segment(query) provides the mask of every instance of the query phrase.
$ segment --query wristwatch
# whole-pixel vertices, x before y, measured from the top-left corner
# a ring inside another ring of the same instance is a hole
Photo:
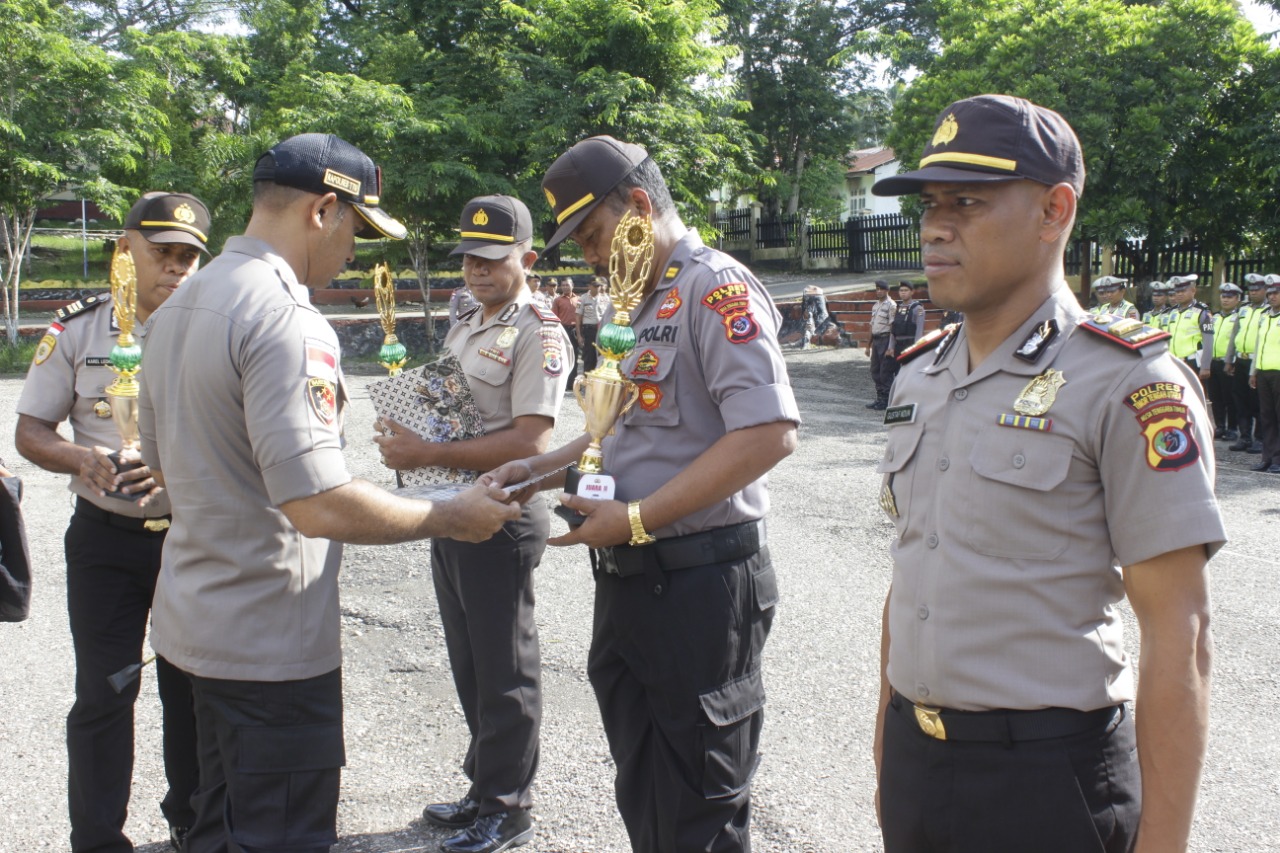
[[[632,537],[628,544],[632,546],[645,545],[656,541],[656,537],[646,532],[640,514],[640,500],[635,500],[628,503],[628,515]]]

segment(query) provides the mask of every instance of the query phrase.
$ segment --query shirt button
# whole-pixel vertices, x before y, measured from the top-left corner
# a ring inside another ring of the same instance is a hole
[[[917,694],[921,697],[928,697],[930,693],[929,688],[924,684],[922,683],[917,685]]]
[[[954,398],[959,401],[962,401],[966,399],[968,395],[967,389],[960,388],[962,389],[957,389],[954,393]]]
[[[938,545],[938,539],[937,535],[930,533],[926,538],[926,543],[929,548],[932,549],[936,548]]]
[[[482,367],[479,372],[479,375],[483,376],[488,374],[487,373],[487,367]]]
[[[938,464],[938,468],[942,471],[948,470],[949,466],[949,459],[946,457],[944,457],[939,460]]]
[[[1012,463],[1015,468],[1020,469],[1025,466],[1025,456],[1021,454],[1017,454],[1012,458]]]
[[[921,605],[918,610],[918,616],[920,620],[927,620],[929,616],[929,610],[927,606]]]

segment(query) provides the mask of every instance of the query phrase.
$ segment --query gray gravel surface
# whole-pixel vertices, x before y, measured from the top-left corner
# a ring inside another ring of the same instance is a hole
[[[762,853],[881,850],[872,808],[873,779],[870,749],[877,681],[879,615],[891,571],[887,551],[893,529],[877,507],[878,478],[872,470],[883,449],[883,430],[864,404],[872,398],[866,359],[857,349],[816,349],[786,355],[805,421],[798,451],[771,474],[770,541],[784,596],[765,657],[768,700],[760,770],[755,781],[754,848]],[[429,574],[427,542],[393,547],[349,547],[342,577],[348,766],[343,777],[338,853],[435,850],[446,833],[420,824],[422,805],[460,796],[466,784],[458,768],[465,745],[465,727],[453,691]],[[1193,844],[1195,851],[1280,851],[1280,589],[1279,478],[1247,472],[1253,456],[1220,455],[1219,491],[1232,541],[1213,562],[1216,650],[1213,735]],[[71,508],[62,480],[19,459],[6,438],[4,458],[27,481],[26,513],[38,574],[33,613],[29,622],[0,627],[0,853],[67,849],[63,721],[73,699],[72,654],[66,620],[61,540]],[[593,586],[582,548],[550,549],[538,573],[538,618],[544,659],[545,715],[540,769],[535,789],[538,837],[523,850],[557,853],[612,853],[629,849],[613,803],[611,763],[585,672]],[[128,832],[146,853],[167,851],[165,827],[157,805],[163,793],[154,675],[148,669],[138,710],[135,782]],[[348,423],[348,463],[355,473],[382,484],[391,481],[370,440],[372,411],[364,389],[374,377],[354,377],[355,395]],[[0,433],[11,436],[20,378],[0,380]],[[556,443],[581,430],[581,412],[567,399]]]

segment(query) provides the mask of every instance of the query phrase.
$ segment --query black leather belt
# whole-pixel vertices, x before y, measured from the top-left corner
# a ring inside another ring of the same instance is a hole
[[[659,539],[650,544],[638,546],[624,545],[594,549],[595,562],[598,572],[625,577],[643,574],[648,570],[671,571],[740,560],[753,556],[767,543],[763,522],[758,520],[682,536]]]
[[[1117,705],[1086,712],[1068,708],[1052,708],[1036,710],[1000,710],[969,712],[915,705],[896,692],[890,700],[891,707],[926,735],[938,740],[973,742],[1006,743],[1064,738],[1106,728],[1123,706]]]
[[[888,332],[884,332],[880,333],[872,333],[871,337],[874,339],[878,339],[887,337],[891,334]]]
[[[109,526],[134,532],[163,533],[170,528],[171,516],[167,515],[151,518],[136,518],[110,512],[99,507],[82,497],[77,497],[74,515]]]

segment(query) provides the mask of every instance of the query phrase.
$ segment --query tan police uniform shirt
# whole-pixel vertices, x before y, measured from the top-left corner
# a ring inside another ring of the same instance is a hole
[[[890,333],[892,329],[893,318],[897,308],[897,302],[890,297],[876,301],[871,310],[871,320],[870,331],[873,336],[877,336]]]
[[[576,311],[583,325],[599,325],[602,321],[602,317],[608,309],[609,303],[608,296],[601,291],[594,296],[589,292],[582,295],[579,299]]]
[[[56,424],[68,419],[72,432],[72,442],[83,447],[101,446],[117,451],[122,445],[121,437],[110,414],[109,399],[105,390],[117,377],[110,367],[110,356],[119,334],[110,297],[90,297],[93,306],[77,311],[75,303],[66,310],[73,315],[52,323],[38,347],[17,405],[18,413]],[[153,518],[169,515],[169,497],[163,490],[143,507],[132,501],[99,496],[76,475],[71,475],[68,488],[74,493],[106,511],[133,518]],[[139,345],[146,346],[146,328],[138,323],[132,333]]]
[[[1121,568],[1185,547],[1205,544],[1212,555],[1226,539],[1214,491],[1212,428],[1198,378],[1159,341],[1135,352],[1078,326],[1086,316],[1064,284],[1008,339],[970,374],[963,327],[947,347],[919,355],[899,372],[888,411],[882,504],[898,529],[888,618],[891,639],[887,677],[895,690],[918,704],[964,710],[1066,708],[1090,710],[1134,699],[1134,679],[1116,606],[1124,596]],[[1039,417],[1017,421],[1015,403],[1022,397]],[[1058,330],[1041,345],[1034,338],[1051,320]]]
[[[341,544],[302,536],[279,509],[281,504],[330,490],[351,481],[341,452],[340,407],[343,398],[338,339],[286,262],[266,242],[235,236],[218,257],[184,284],[154,315],[142,371],[147,378],[140,400],[144,460],[163,471],[173,504],[173,525],[167,538],[153,609],[153,648],[182,669],[207,678],[261,681],[302,680],[329,672],[340,665],[338,581]]]
[[[521,288],[515,299],[487,321],[483,319],[483,308],[476,309],[448,332],[445,347],[459,359],[487,433],[510,428],[517,417],[533,415],[556,419],[563,399],[567,375],[566,352],[571,352],[560,321],[550,310],[535,306],[527,288]]]
[[[639,398],[602,444],[604,468],[616,477],[616,498],[625,502],[645,498],[678,474],[729,431],[781,421],[801,422],[776,335],[780,317],[769,295],[756,278],[730,256],[705,246],[692,229],[678,243],[657,286],[632,313],[638,344],[621,365],[621,372],[638,384]],[[768,509],[767,476],[763,476],[732,496],[650,533],[662,539],[763,518]]]

